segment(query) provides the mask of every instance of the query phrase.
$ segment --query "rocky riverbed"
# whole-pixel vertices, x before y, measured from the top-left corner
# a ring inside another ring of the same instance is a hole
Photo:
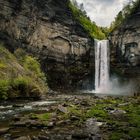
[[[84,95],[79,94],[75,95],[57,94],[52,95],[48,95],[47,101],[41,101],[33,102],[25,101],[22,103],[15,102],[13,103],[4,103],[0,105],[0,140],[121,140],[140,140],[140,97],[116,96],[114,97],[106,96]]]

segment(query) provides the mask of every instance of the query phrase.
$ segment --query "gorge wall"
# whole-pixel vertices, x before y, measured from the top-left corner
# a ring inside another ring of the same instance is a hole
[[[80,82],[90,73],[89,68],[92,65],[88,62],[94,57],[92,51],[94,51],[91,46],[93,46],[93,40],[89,37],[84,29],[74,18],[68,6],[68,0],[0,0],[0,40],[8,45],[8,49],[13,52],[20,47],[24,49],[29,53],[32,54],[38,58],[40,62],[43,69],[47,75],[48,83],[51,88],[54,87],[61,88],[70,86],[76,87],[78,82],[81,86]]]
[[[128,78],[128,77],[133,78],[138,87],[140,87],[140,83],[139,85],[140,79],[140,5],[137,9],[137,11],[124,21],[120,27],[112,32],[109,39],[112,47],[111,54],[111,60],[112,68],[119,72],[120,73],[124,76]]]

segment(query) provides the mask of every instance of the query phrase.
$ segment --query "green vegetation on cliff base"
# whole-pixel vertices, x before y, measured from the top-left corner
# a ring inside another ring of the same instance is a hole
[[[110,32],[112,32],[116,29],[119,28],[122,24],[123,23],[130,17],[135,14],[136,14],[139,8],[140,4],[140,0],[136,0],[134,1],[133,1],[128,4],[124,7],[122,11],[120,11],[113,22],[111,23],[110,27],[109,31],[110,29]]]
[[[27,54],[24,50],[20,49],[17,49],[13,54],[7,50],[5,46],[1,44],[0,45],[0,89],[0,100],[4,99],[13,98],[31,97],[36,98],[40,98],[46,91],[47,93],[47,88],[46,79],[44,73],[41,71],[39,61],[38,63],[37,59],[31,56],[27,55]]]
[[[99,27],[86,16],[86,14],[85,14],[77,7],[69,1],[69,4],[68,5],[73,14],[73,15],[78,22],[80,22],[80,23],[92,38],[101,39],[99,40],[104,39],[106,38],[106,37],[104,33],[102,31],[100,27]]]

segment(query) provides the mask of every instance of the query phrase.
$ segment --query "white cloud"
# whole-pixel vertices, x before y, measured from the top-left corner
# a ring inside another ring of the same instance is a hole
[[[119,11],[122,10],[123,6],[130,1],[132,0],[77,0],[78,3],[83,3],[88,16],[90,17],[92,21],[95,21],[97,25],[102,26],[109,26],[111,22],[112,22]]]

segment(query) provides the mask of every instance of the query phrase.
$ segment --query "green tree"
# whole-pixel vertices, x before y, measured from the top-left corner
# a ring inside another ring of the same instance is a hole
[[[125,21],[130,17],[137,12],[140,5],[140,0],[135,0],[137,1],[133,1],[129,3],[125,6],[124,6],[123,10],[119,12],[114,21],[111,23],[109,31],[111,32],[117,28]]]
[[[93,23],[89,18],[89,16],[88,18],[84,9],[83,11],[83,4],[81,5],[81,9],[77,6],[76,5],[78,4],[73,4],[73,2],[69,2],[69,5],[68,5],[73,14],[74,18],[79,22],[92,38],[101,39],[105,39],[106,37],[104,33],[102,32],[101,28],[96,25],[94,21]]]

